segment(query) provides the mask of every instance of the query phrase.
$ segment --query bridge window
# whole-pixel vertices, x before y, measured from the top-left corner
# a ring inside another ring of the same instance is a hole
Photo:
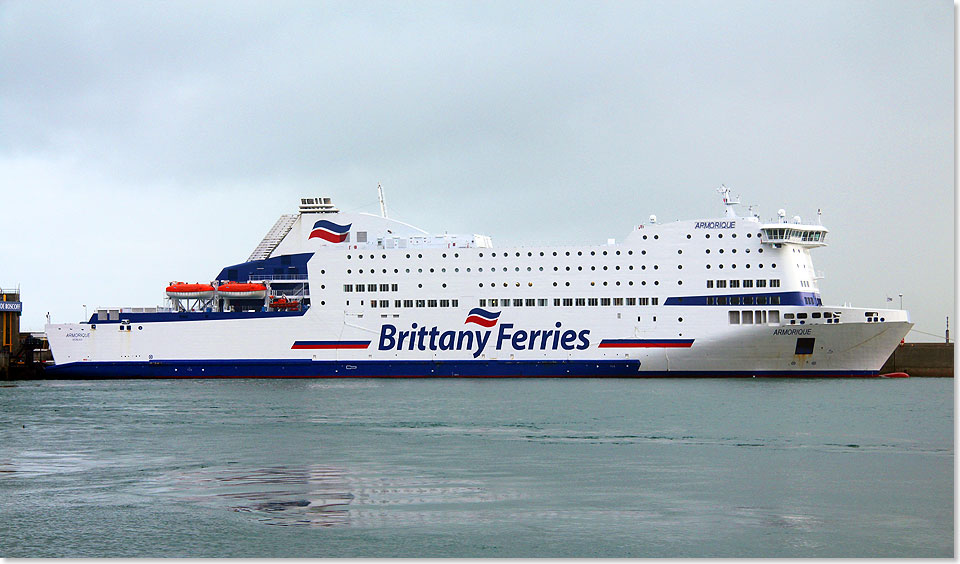
[[[729,324],[740,324],[740,311],[728,311],[729,320]]]

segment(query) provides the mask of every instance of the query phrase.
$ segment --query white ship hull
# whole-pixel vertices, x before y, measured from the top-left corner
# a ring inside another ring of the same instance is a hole
[[[268,257],[235,266],[272,264],[271,259],[293,264],[303,256],[304,287],[310,287],[307,311],[267,311],[147,313],[121,312],[80,323],[47,325],[46,331],[56,362],[50,377],[363,377],[768,376],[874,376],[912,326],[905,311],[822,306],[806,245],[771,242],[759,224],[741,220],[682,222],[638,228],[623,243],[599,246],[492,248],[480,238],[433,240],[400,223],[365,215],[302,213]],[[363,244],[348,239],[362,225],[367,225]],[[295,276],[277,274],[276,284]]]

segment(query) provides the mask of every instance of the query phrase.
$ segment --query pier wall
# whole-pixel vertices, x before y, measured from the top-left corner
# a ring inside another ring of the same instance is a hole
[[[881,373],[904,372],[913,377],[954,377],[954,343],[907,343],[897,347],[881,369]]]

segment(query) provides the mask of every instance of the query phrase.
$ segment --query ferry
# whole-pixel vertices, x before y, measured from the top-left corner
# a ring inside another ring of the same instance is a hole
[[[623,238],[601,244],[495,247],[489,235],[434,234],[388,217],[380,192],[381,214],[340,212],[329,197],[301,197],[298,213],[281,216],[246,261],[226,266],[210,282],[170,282],[165,306],[100,308],[83,322],[45,325],[55,363],[46,373],[51,378],[385,377],[825,377],[874,376],[912,327],[907,310],[824,305],[810,251],[824,246],[829,232],[819,221],[806,223],[779,210],[777,218],[765,222],[755,213],[739,217],[734,208],[740,201],[721,185],[722,214],[717,217],[662,223],[652,215]]]

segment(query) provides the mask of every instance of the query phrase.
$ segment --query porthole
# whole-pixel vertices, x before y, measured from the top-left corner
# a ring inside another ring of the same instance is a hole
[[[708,263],[706,266],[707,269],[710,269],[711,267],[710,263],[709,265]]]
[[[683,267],[682,265],[678,265],[678,270],[682,269]]]
[[[553,286],[555,287],[559,284],[557,282],[553,282]]]
[[[763,251],[763,249],[761,248],[757,250],[758,253],[762,253]]]
[[[394,271],[394,273],[398,273],[399,272],[398,269],[395,268]]]
[[[691,239],[692,235],[691,237],[691,234],[687,234],[686,237],[687,239]]]
[[[776,268],[776,263],[772,263],[771,266],[771,268]]]
[[[565,254],[566,256],[570,256],[570,252],[568,251],[566,251]]]
[[[565,286],[569,287],[570,286],[570,282],[568,281],[569,282],[565,282]]]
[[[553,256],[557,256],[557,252],[555,251],[553,251],[552,254]]]
[[[446,252],[445,254],[444,252],[442,255],[442,258],[446,258],[447,256]]]
[[[483,253],[481,251],[478,256],[481,257],[483,257]],[[409,255],[408,256],[409,258]]]
[[[386,259],[387,258],[386,254],[382,254],[382,259]]]
[[[643,235],[642,238],[643,240],[647,240],[648,236],[647,238],[647,235]]]
[[[630,286],[634,285],[634,282],[632,281],[628,281],[628,285]]]
[[[347,257],[348,260],[352,258],[350,254],[348,254]]]
[[[620,286],[621,284],[621,282],[620,281],[616,281],[616,286]]]
[[[590,285],[593,286],[595,286],[595,282],[591,281]]]
[[[595,254],[595,251],[591,251],[590,254],[591,256],[595,256],[596,252]]]
[[[659,285],[659,281],[654,281],[654,285]]]
[[[479,287],[483,288],[481,287],[483,287],[483,283],[481,283],[483,282],[479,283]]]
[[[351,274],[351,272],[352,274],[351,269],[347,269],[347,274]]]
[[[683,322],[683,318],[682,317],[678,317],[678,322]]]
[[[446,288],[447,286],[446,282],[445,284],[444,282],[442,285],[443,288]]]
[[[429,271],[431,273],[433,273],[434,272],[434,268],[430,268]]]
[[[654,235],[653,239],[654,238],[656,241],[659,237],[658,235]]]
[[[419,285],[418,283],[418,288],[422,288],[423,286],[421,282]]]
[[[678,285],[682,285],[683,284],[682,280],[678,280]]]
[[[737,252],[736,249],[733,249],[732,248],[731,253],[735,254]]]
[[[582,251],[578,251],[577,254],[578,256],[582,256]]]
[[[736,269],[737,265],[734,263],[735,264],[731,264],[731,268],[734,269]]]
[[[721,234],[720,232],[718,235],[718,238],[722,238],[723,236],[722,232]]]
[[[142,326],[138,326],[138,330],[142,330],[143,328]]]
[[[628,256],[632,256],[633,252],[632,250],[628,250]]]
[[[722,254],[724,253],[724,249],[719,249],[719,253]]]
[[[747,238],[751,238],[752,236],[752,234],[751,233],[747,233]]]
[[[591,271],[595,271],[596,269],[596,267],[594,266],[592,266],[590,267]]]
[[[578,266],[578,271],[582,271],[583,269],[583,267],[582,266]]]
[[[321,301],[320,304],[321,306],[325,305],[325,301]]]
[[[708,239],[710,238],[710,234],[708,232],[706,235],[705,233],[705,238]]]
[[[607,280],[606,282],[605,280],[603,283],[603,286],[607,286],[608,284]]]
[[[516,252],[515,255],[516,257],[520,257],[520,253],[518,252]]]
[[[646,285],[646,281],[642,281],[641,284],[641,285],[645,286]]]
[[[706,254],[710,254],[711,250],[710,252],[710,249],[706,249],[705,252]]]
[[[418,254],[418,258],[422,258],[422,254]]]

